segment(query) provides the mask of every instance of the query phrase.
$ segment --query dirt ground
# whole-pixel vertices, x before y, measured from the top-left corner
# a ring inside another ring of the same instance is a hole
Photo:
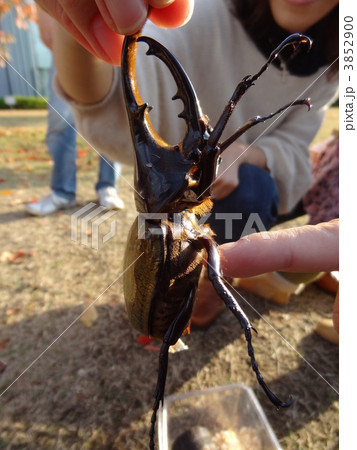
[[[79,143],[78,162],[78,206],[72,209],[43,218],[29,217],[24,210],[24,203],[47,195],[52,165],[44,145],[45,125],[45,112],[25,113],[1,112],[0,117],[0,284],[0,449],[143,449],[148,447],[148,434],[158,363],[157,341],[146,347],[137,342],[139,333],[132,329],[127,318],[122,291],[122,262],[128,229],[136,215],[132,192],[125,180],[132,181],[132,169],[124,166],[119,186],[126,208],[104,221],[99,228],[98,250],[89,225],[81,233],[79,222],[73,215],[90,202],[96,202],[94,187],[97,169],[97,156],[83,143]],[[243,291],[235,294],[259,334],[253,338],[257,361],[266,382],[279,397],[286,400],[291,393],[295,401],[289,409],[277,410],[271,405],[258,385],[250,366],[245,341],[239,326],[229,311],[225,311],[208,330],[191,332],[184,340],[190,350],[170,355],[166,395],[236,383],[244,383],[253,388],[283,449],[337,449],[339,408],[338,394],[339,356],[338,347],[328,343],[313,333],[319,317],[329,317],[334,297],[312,284],[298,296],[293,296],[287,306],[282,307]],[[329,127],[337,126],[337,111],[329,116]],[[94,307],[83,315],[83,310],[93,302]],[[102,239],[109,234],[114,235],[103,244]]]

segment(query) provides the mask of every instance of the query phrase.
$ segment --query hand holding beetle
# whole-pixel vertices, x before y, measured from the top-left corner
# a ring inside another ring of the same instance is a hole
[[[193,9],[194,0],[122,0],[118,1],[106,0],[79,0],[75,2],[70,2],[66,0],[37,0],[38,5],[54,18],[84,47],[94,55],[112,64],[120,64],[123,35],[132,34],[140,30],[149,16],[152,21],[159,26],[169,28],[179,27],[190,19]]]

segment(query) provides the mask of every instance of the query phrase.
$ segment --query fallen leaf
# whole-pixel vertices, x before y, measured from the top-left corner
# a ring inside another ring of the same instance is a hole
[[[13,193],[13,191],[9,189],[4,189],[6,190],[0,190],[0,195],[12,195]]]
[[[22,251],[18,251],[14,253],[12,259],[9,261],[13,262],[19,259],[21,259],[29,255],[27,252]]]
[[[17,261],[18,262],[22,259],[29,256],[33,256],[33,252],[18,251],[14,252],[4,251],[0,254],[0,261],[3,262],[10,262],[12,263]]]

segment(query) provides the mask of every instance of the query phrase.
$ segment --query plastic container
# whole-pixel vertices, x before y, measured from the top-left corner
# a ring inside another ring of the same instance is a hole
[[[281,448],[275,435],[255,395],[250,387],[242,384],[236,384],[204,390],[191,392],[186,394],[169,396],[165,398],[163,408],[159,410],[158,433],[160,450],[221,450],[276,450]],[[193,441],[198,438],[199,444]]]

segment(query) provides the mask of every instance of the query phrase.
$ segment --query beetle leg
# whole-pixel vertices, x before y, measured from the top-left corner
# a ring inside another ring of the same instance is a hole
[[[291,395],[288,402],[282,402],[268,387],[264,381],[263,377],[260,372],[255,357],[252,342],[251,328],[256,332],[255,328],[250,324],[249,320],[237,301],[224,284],[220,275],[220,256],[215,242],[210,238],[206,236],[199,237],[199,242],[202,243],[207,252],[207,269],[208,277],[212,283],[216,291],[230,310],[238,320],[244,332],[253,371],[256,373],[257,380],[272,403],[278,407],[287,407],[291,405],[292,401]]]
[[[305,99],[300,99],[290,103],[280,108],[276,111],[265,116],[256,116],[249,120],[241,127],[230,137],[225,140],[224,142],[219,144],[219,146],[221,153],[250,128],[269,119],[282,112],[288,108],[292,106],[302,105],[306,105],[310,111],[311,105],[310,98]]]
[[[200,196],[209,193],[212,183],[215,178],[211,171],[216,169],[216,160],[219,153],[214,149],[218,149],[221,154],[229,145],[250,128],[255,125],[271,118],[291,106],[305,104],[310,108],[310,99],[297,100],[264,117],[257,116],[249,120],[246,124],[241,127],[229,138],[222,143],[218,143],[220,138],[230,117],[239,101],[246,92],[254,83],[268,68],[271,63],[279,54],[284,48],[290,45],[296,46],[302,44],[311,46],[311,40],[306,36],[296,33],[284,40],[270,55],[267,61],[255,75],[244,77],[238,84],[209,137],[202,155],[202,174],[200,184],[198,191]]]
[[[290,45],[296,46],[301,44],[308,45],[308,49],[313,44],[310,38],[304,35],[296,33],[289,36],[275,49],[271,53],[267,61],[255,75],[251,76],[246,76],[237,86],[233,94],[213,130],[208,140],[209,146],[214,147],[218,144],[219,139],[222,134],[227,123],[238,102],[250,87],[253,86],[255,81],[266,71],[273,60],[277,58],[280,52],[286,47]]]
[[[154,395],[155,399],[151,420],[150,437],[150,449],[154,449],[155,447],[154,439],[156,418],[160,403],[163,403],[166,380],[167,375],[169,347],[175,344],[181,336],[187,325],[191,316],[195,298],[196,289],[194,286],[190,292],[186,303],[180,312],[171,324],[165,334],[160,350],[158,376],[156,390]]]

